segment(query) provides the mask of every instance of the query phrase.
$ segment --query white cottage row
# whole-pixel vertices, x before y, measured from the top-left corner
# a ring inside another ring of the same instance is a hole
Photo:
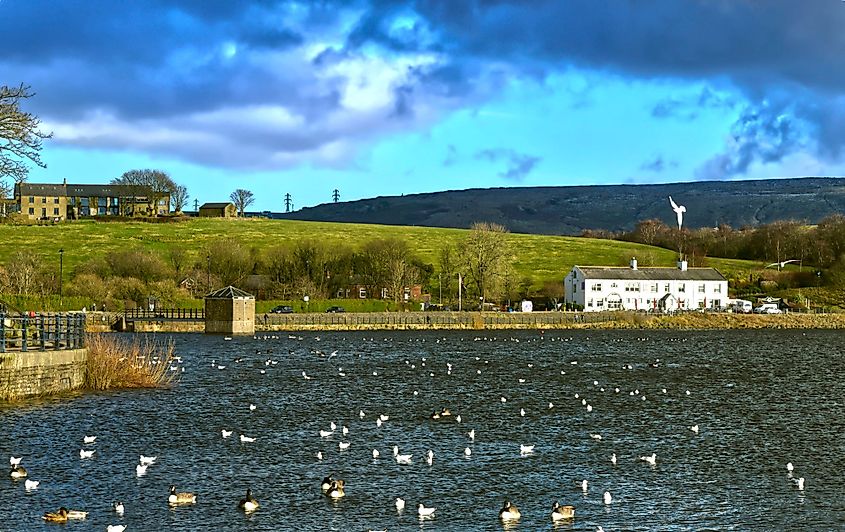
[[[727,280],[715,268],[687,268],[687,261],[679,261],[677,268],[663,267],[639,268],[634,257],[628,267],[575,266],[565,278],[565,302],[583,307],[583,311],[632,310],[647,310],[665,312],[698,309],[721,309],[728,304]]]

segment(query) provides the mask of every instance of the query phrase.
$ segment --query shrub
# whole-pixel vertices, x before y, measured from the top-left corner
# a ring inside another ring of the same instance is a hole
[[[89,334],[86,340],[88,349],[87,368],[84,387],[91,390],[103,390],[119,388],[154,388],[170,386],[176,374],[169,369],[173,359],[173,343],[160,344],[146,339],[140,340],[136,337],[132,342],[122,340],[116,336],[104,334]]]

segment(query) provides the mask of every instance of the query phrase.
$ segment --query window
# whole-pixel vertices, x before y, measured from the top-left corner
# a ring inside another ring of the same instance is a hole
[[[55,197],[53,203],[55,204],[59,204],[60,200],[59,201],[59,197]]]
[[[48,198],[45,197],[41,197],[41,203],[44,204],[46,203],[46,199]]]
[[[59,208],[54,208],[53,211],[53,215],[55,216],[59,216]]]
[[[34,208],[30,207],[28,210],[28,214],[30,215],[34,215]]]
[[[714,286],[714,293],[721,293],[721,285],[722,284],[718,283]]]
[[[664,289],[665,292],[670,292],[670,283],[666,283]]]
[[[651,291],[652,293],[656,293],[657,292],[659,288],[659,284],[657,283],[652,283],[651,286]]]
[[[682,292],[681,293],[685,292],[685,283],[680,283],[678,286],[678,292]]]
[[[29,199],[29,203],[34,203],[35,201],[35,200],[34,196],[30,196]]]
[[[706,284],[700,284],[698,288],[698,292],[701,293],[705,293]]]
[[[601,283],[593,283],[592,286],[592,290],[595,291],[600,291],[602,290],[602,286]]]
[[[625,284],[625,291],[628,292],[639,292],[640,290],[640,284],[635,282],[629,282]]]
[[[47,208],[42,208],[41,211],[41,217],[43,218],[47,216],[46,209]]]

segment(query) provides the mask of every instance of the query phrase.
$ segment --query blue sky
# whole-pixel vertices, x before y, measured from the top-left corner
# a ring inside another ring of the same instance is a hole
[[[189,190],[190,203],[225,200],[234,188],[247,188],[256,194],[255,210],[283,210],[282,197],[290,192],[296,208],[328,202],[337,188],[342,200],[478,187],[644,183],[843,174],[845,137],[845,2],[838,0],[791,1],[561,0],[318,1],[138,0],[128,3],[105,0],[0,0],[0,32],[7,44],[0,60],[0,84],[28,84],[36,94],[24,107],[38,114],[54,137],[45,144],[43,158],[49,167],[30,171],[32,182],[105,182],[135,167],[164,169]]]

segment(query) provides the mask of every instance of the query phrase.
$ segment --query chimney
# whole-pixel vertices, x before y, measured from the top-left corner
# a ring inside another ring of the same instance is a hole
[[[677,266],[680,271],[687,271],[688,267],[688,264],[686,260],[680,260],[677,262]]]
[[[65,178],[63,178],[63,186],[66,186],[67,184],[67,179]]]
[[[633,256],[630,262],[630,268],[633,270],[637,270],[637,259],[634,257]]]

